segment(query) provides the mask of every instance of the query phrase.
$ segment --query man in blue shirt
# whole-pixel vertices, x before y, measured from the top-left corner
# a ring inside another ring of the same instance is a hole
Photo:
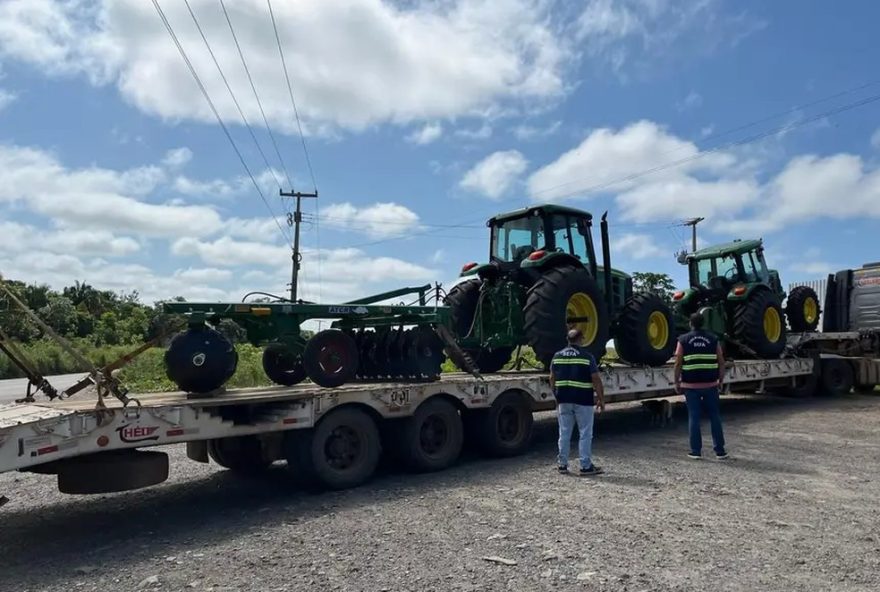
[[[571,329],[567,335],[567,347],[554,354],[550,368],[550,383],[556,397],[559,428],[558,457],[558,471],[562,474],[568,474],[568,464],[573,428],[576,423],[579,431],[579,453],[581,466],[580,475],[595,475],[602,472],[601,468],[593,464],[591,456],[594,408],[600,412],[604,409],[604,389],[594,356],[581,347],[583,335],[578,329]]]

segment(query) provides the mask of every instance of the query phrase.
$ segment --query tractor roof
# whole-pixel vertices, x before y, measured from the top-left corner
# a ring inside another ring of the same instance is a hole
[[[697,251],[688,255],[688,260],[699,260],[710,259],[728,256],[732,254],[742,254],[756,249],[762,246],[762,239],[748,239],[746,240],[737,240],[727,243],[711,246]]]
[[[550,204],[544,204],[546,205],[532,206],[504,213],[498,214],[489,220],[489,225],[496,221],[503,221],[520,218],[531,214],[536,211],[551,214],[564,214],[587,219],[592,219],[592,215],[588,212],[569,207]]]

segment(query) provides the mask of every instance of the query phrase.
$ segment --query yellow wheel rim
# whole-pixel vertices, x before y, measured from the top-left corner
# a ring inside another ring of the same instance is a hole
[[[661,311],[655,311],[649,316],[646,330],[649,344],[656,350],[662,350],[667,344],[669,337],[669,325],[666,317]]]
[[[772,343],[776,342],[781,338],[782,326],[781,319],[778,311],[772,307],[768,307],[765,311],[763,319],[763,325],[766,338]]]
[[[584,339],[584,344],[588,345],[593,343],[597,336],[598,330],[598,313],[596,305],[592,298],[583,292],[579,292],[572,295],[567,304],[566,309],[566,315],[567,319],[575,318],[580,319],[587,319],[567,323],[569,328],[576,328],[581,331]]]
[[[818,317],[818,306],[816,301],[813,297],[809,297],[804,300],[803,306],[803,313],[805,321],[809,324],[815,322]]]

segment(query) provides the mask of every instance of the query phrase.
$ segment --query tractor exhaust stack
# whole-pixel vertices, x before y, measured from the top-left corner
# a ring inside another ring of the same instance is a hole
[[[602,214],[600,227],[602,248],[604,289],[607,309],[609,311],[614,310],[613,304],[614,300],[612,292],[611,262],[610,249],[610,244],[607,217],[607,211]]]

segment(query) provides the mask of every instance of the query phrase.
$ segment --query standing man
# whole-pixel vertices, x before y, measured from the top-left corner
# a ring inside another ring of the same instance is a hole
[[[691,331],[680,337],[675,354],[674,376],[676,393],[680,394],[684,391],[689,417],[690,459],[701,459],[702,439],[700,423],[702,412],[705,409],[709,417],[715,454],[718,459],[725,459],[729,457],[726,451],[720,414],[720,388],[723,383],[725,364],[722,349],[717,338],[709,332],[703,330],[704,320],[699,312],[690,315],[689,322]]]
[[[570,329],[567,334],[567,347],[556,353],[552,360],[550,368],[550,383],[556,397],[559,428],[558,457],[558,473],[568,474],[568,465],[573,427],[577,424],[579,432],[580,475],[585,476],[601,474],[603,470],[592,463],[591,453],[594,412],[594,404],[600,413],[604,408],[604,390],[596,361],[592,354],[580,347],[582,342],[582,333],[576,329]]]

